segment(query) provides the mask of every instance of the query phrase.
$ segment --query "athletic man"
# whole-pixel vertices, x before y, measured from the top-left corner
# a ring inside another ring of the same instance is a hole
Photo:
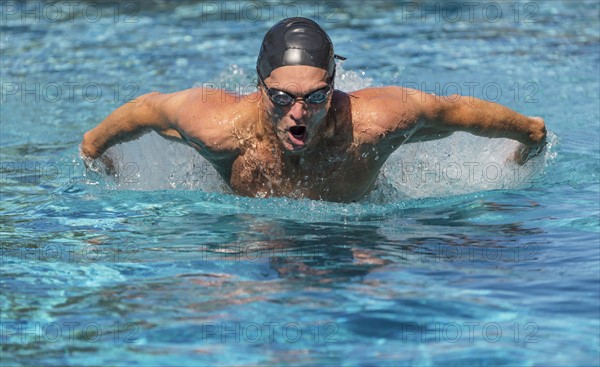
[[[95,128],[84,135],[81,148],[84,156],[97,159],[110,146],[136,137],[152,129],[165,137],[185,142],[193,147],[212,164],[229,186],[238,194],[250,196],[286,196],[348,202],[358,200],[368,193],[386,159],[404,143],[444,138],[456,131],[465,131],[485,137],[501,137],[515,139],[523,144],[519,156],[521,163],[541,151],[545,143],[546,132],[543,119],[526,117],[500,105],[469,97],[441,98],[414,90],[397,87],[372,88],[346,93],[334,89],[335,65],[333,46],[329,37],[315,22],[304,18],[288,18],[276,24],[265,35],[257,62],[258,91],[247,96],[238,96],[225,92],[196,88],[170,94],[150,93],[139,97],[136,103],[128,103],[117,109]]]

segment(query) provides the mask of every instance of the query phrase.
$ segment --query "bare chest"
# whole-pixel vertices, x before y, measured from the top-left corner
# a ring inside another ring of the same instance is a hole
[[[349,202],[358,200],[364,196],[370,189],[384,160],[373,151],[363,151],[356,149],[340,149],[322,152],[309,158],[293,157],[296,159],[285,159],[277,152],[271,149],[249,149],[233,161],[230,182],[231,188],[240,194],[257,197],[285,196],[290,197]]]

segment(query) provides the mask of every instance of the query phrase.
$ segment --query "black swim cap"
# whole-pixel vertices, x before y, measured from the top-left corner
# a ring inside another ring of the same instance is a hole
[[[289,65],[303,65],[316,67],[326,70],[328,75],[328,82],[333,80],[335,73],[335,66],[333,45],[328,35],[319,25],[310,19],[299,17],[285,19],[273,26],[265,35],[257,61],[257,71],[259,78],[264,79],[268,77],[274,69]]]

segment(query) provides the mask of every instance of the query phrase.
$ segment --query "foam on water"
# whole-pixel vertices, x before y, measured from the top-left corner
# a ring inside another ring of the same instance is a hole
[[[485,190],[525,188],[542,173],[548,159],[553,159],[552,148],[557,139],[555,135],[549,134],[549,148],[543,153],[523,165],[517,164],[511,159],[521,144],[515,141],[501,138],[495,139],[482,138],[466,133],[458,132],[447,138],[435,141],[405,144],[391,155],[383,167],[372,192],[365,198],[364,202],[381,204],[414,198],[433,197],[470,193]],[[101,159],[95,161],[92,166],[96,172],[109,172],[103,162],[111,162],[114,167],[107,176],[99,177],[88,176],[90,184],[104,183],[107,188],[122,190],[161,190],[168,189],[191,190],[220,193],[232,193],[210,163],[189,146],[176,142],[166,140],[153,132],[132,141],[120,144],[110,148]],[[373,79],[365,77],[363,73],[344,70],[340,63],[336,80],[336,87],[345,92],[370,87]],[[225,89],[235,90],[239,86],[252,84],[251,73],[234,64],[221,73]]]

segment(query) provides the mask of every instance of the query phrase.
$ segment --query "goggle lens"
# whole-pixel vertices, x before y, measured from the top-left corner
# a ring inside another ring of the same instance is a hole
[[[283,92],[279,91],[278,92],[274,92],[269,94],[270,98],[274,103],[279,105],[284,106],[288,105],[292,103],[294,99],[289,95]]]
[[[307,102],[312,103],[319,104],[324,102],[327,98],[330,92],[331,88],[329,87],[328,86],[326,91],[320,90],[314,92],[310,94],[305,98]]]

